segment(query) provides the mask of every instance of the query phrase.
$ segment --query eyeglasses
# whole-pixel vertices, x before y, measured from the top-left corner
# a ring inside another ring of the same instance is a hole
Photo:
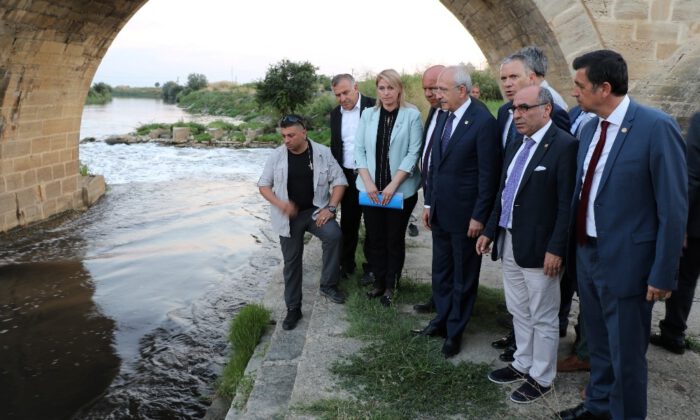
[[[297,124],[302,126],[302,128],[306,128],[306,124],[304,118],[294,114],[290,114],[285,116],[280,120],[278,125],[282,128],[286,128],[292,125],[297,125]]]
[[[519,111],[524,113],[533,108],[534,108],[548,104],[549,103],[540,103],[538,104],[530,105],[526,104],[514,105],[510,107],[510,108],[512,112]]]

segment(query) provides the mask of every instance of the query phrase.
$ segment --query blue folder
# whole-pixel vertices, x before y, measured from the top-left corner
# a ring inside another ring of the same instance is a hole
[[[363,191],[359,191],[359,204],[365,206],[380,207],[384,208],[399,209],[403,209],[403,204],[404,200],[403,193],[395,193],[390,200],[386,205],[376,204],[371,201],[367,193]],[[377,195],[380,203],[381,203],[382,199],[382,195],[381,193]]]

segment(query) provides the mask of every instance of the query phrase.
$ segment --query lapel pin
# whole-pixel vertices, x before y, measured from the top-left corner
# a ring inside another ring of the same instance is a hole
[[[469,124],[469,121],[467,120],[465,120],[464,124],[467,125]]]
[[[546,143],[545,145],[544,143],[544,148],[548,148],[549,144],[550,143]]]
[[[625,127],[623,127],[622,129],[621,127],[621,132],[624,133],[625,133],[629,130]]]

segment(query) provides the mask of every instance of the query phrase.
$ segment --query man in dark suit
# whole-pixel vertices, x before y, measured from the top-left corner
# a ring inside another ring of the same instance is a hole
[[[627,96],[627,64],[620,54],[609,50],[597,50],[578,57],[572,62],[575,73],[573,94],[580,106],[599,116],[583,128],[577,160],[576,185],[572,204],[571,249],[575,251],[577,283],[590,353],[591,374],[586,390],[586,402],[558,414],[564,419],[600,418],[643,419],[647,413],[647,368],[646,353],[649,343],[653,302],[667,299],[676,285],[676,279],[688,212],[685,146],[676,122],[661,111],[640,105]]]
[[[533,69],[529,67],[527,57],[520,53],[514,53],[507,57],[503,60],[500,68],[500,81],[502,90],[507,102],[498,109],[497,116],[498,126],[501,137],[502,150],[505,151],[509,143],[516,137],[520,136],[515,128],[512,124],[513,117],[511,108],[514,95],[521,89],[528,86],[534,86],[538,85],[538,81],[537,76]],[[555,125],[568,132],[570,127],[569,114],[563,109],[555,104],[551,117]]]
[[[358,234],[362,213],[358,200],[358,191],[355,184],[357,175],[355,167],[354,154],[354,140],[361,113],[367,108],[375,105],[375,98],[363,96],[359,93],[357,84],[351,74],[340,74],[333,77],[331,85],[334,94],[339,105],[330,112],[331,138],[331,152],[340,165],[349,184],[341,202],[341,215],[340,224],[343,235],[341,262],[341,272],[344,278],[355,272],[355,254],[358,241]]]
[[[501,163],[496,122],[492,115],[481,107],[474,106],[469,95],[471,80],[464,66],[453,66],[445,69],[439,76],[436,93],[443,109],[449,111],[438,121],[435,131],[441,135],[435,138],[426,186],[423,219],[425,227],[432,230],[433,246],[432,271],[432,285],[437,314],[424,329],[413,332],[423,335],[446,337],[441,353],[448,358],[457,354],[460,350],[462,334],[471,316],[478,288],[481,259],[475,252],[475,243],[489,216],[497,191]]]
[[[684,354],[686,347],[685,336],[686,324],[691,308],[700,271],[700,113],[696,113],[691,119],[686,139],[688,175],[688,201],[689,209],[685,242],[680,264],[678,288],[665,303],[665,317],[659,324],[661,333],[652,335],[650,340],[652,344],[661,346],[670,351],[679,354]]]
[[[538,86],[543,79],[539,79],[534,68],[535,62],[530,58],[519,51],[507,57],[502,61],[500,69],[500,77],[501,89],[507,101],[499,109],[497,113],[498,128],[501,142],[501,155],[504,159],[506,149],[511,142],[522,139],[522,135],[518,133],[513,122],[512,102],[515,95],[519,90],[529,86]],[[507,335],[493,342],[492,346],[499,349],[505,349],[499,358],[504,361],[514,361],[513,355],[516,349],[514,333],[512,329]],[[555,103],[551,115],[552,122],[563,130],[569,131],[569,118],[567,112]]]
[[[489,251],[491,243],[495,242],[492,260],[502,259],[504,288],[508,310],[512,314],[517,347],[513,364],[489,373],[489,380],[503,384],[524,380],[521,386],[511,394],[511,400],[517,403],[529,403],[550,392],[556,373],[557,350],[559,341],[558,315],[560,295],[560,279],[566,252],[570,207],[573,190],[578,143],[575,138],[552,123],[550,115],[554,105],[552,94],[545,87],[531,86],[521,89],[513,99],[514,123],[523,140],[515,140],[507,149],[501,177],[500,190],[483,234],[476,243],[476,252],[480,255]]]

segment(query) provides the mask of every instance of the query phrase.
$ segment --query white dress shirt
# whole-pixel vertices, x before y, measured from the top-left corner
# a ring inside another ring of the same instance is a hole
[[[605,120],[610,123],[607,130],[605,143],[593,175],[586,215],[586,232],[589,237],[597,237],[597,232],[595,222],[595,201],[601,178],[609,153],[612,148],[622,124],[630,103],[630,98],[626,95],[615,109]],[[585,181],[587,169],[594,150],[600,138],[602,118],[599,121],[591,143],[588,148],[584,162],[582,177],[582,183]]]
[[[422,153],[421,164],[421,168],[423,167],[423,163],[425,159],[427,150],[430,144],[430,140],[434,131],[438,116],[441,109],[437,108],[434,112],[431,119],[428,124],[428,128]],[[428,161],[428,165],[431,163]]]
[[[523,170],[523,174],[534,154],[545,134],[552,124],[551,118],[545,126],[544,126],[536,132],[530,137],[535,143],[530,149]],[[525,146],[525,141],[529,136],[523,136],[523,142],[511,161],[508,168],[507,173],[506,182],[512,171],[518,155]],[[507,223],[507,228],[512,228],[512,222],[513,212],[511,207],[509,219]],[[523,179],[522,174],[516,188],[516,194]],[[511,204],[512,206],[515,202],[515,198]],[[501,204],[503,206],[503,196]]]
[[[350,110],[345,110],[341,105],[341,135],[343,146],[343,159],[342,166],[347,169],[355,169],[354,146],[355,135],[359,124],[361,112],[360,108],[361,104],[361,95],[358,95],[358,99],[354,108]]]
[[[563,98],[554,88],[550,86],[546,80],[543,80],[539,86],[548,89],[551,94],[553,98],[554,103],[565,110],[568,111],[568,105]]]

